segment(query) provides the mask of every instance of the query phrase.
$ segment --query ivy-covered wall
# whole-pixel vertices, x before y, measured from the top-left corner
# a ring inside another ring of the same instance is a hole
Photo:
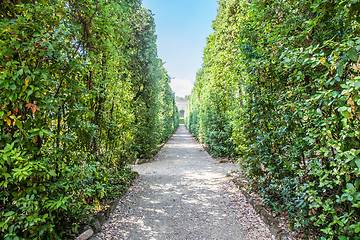
[[[126,165],[138,158],[151,156],[161,143],[171,136],[178,125],[179,119],[174,97],[169,85],[169,79],[161,60],[157,58],[155,27],[151,12],[141,6],[141,0],[112,1],[102,0],[41,0],[37,1],[23,0],[4,0],[0,7],[0,192],[0,239],[68,239],[73,237],[81,223],[87,215],[100,209],[104,201],[117,197],[128,185],[133,175]]]
[[[359,239],[360,227],[360,135],[359,131],[360,111],[359,91],[360,83],[360,27],[359,20],[360,2],[356,0],[307,1],[247,0],[219,0],[219,8],[217,17],[214,22],[214,33],[209,36],[204,54],[203,68],[198,72],[196,83],[191,95],[186,118],[186,124],[189,130],[208,146],[212,154],[219,156],[237,156],[246,176],[252,181],[253,187],[263,194],[266,203],[277,213],[287,214],[294,228],[301,229],[304,234],[298,238],[309,239],[312,234],[322,239]]]

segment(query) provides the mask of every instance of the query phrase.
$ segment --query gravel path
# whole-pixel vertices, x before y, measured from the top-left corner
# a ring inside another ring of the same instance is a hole
[[[265,225],[245,198],[227,178],[226,173],[237,168],[234,164],[226,163],[219,164],[216,160],[212,159],[190,135],[183,124],[177,131],[159,153],[154,162],[134,166],[133,169],[140,173],[139,177],[129,191],[121,201],[107,223],[103,225],[102,232],[96,236],[102,240],[115,239],[131,239],[135,240],[146,239],[172,239],[176,240],[185,239],[191,240],[196,239],[236,239],[261,240],[274,239]]]

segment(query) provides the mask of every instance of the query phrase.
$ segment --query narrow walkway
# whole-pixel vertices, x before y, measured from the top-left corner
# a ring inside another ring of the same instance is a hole
[[[102,232],[96,236],[102,240],[121,239],[143,240],[148,239],[171,239],[175,240],[186,239],[190,240],[197,239],[237,239],[260,240],[273,239],[269,231],[265,225],[246,201],[245,197],[230,183],[226,176],[227,172],[236,169],[235,165],[230,163],[220,164],[209,156],[191,136],[182,124],[177,131],[160,152],[155,161],[145,164],[134,166],[134,170],[140,174],[134,185],[120,203],[108,222],[104,224]]]

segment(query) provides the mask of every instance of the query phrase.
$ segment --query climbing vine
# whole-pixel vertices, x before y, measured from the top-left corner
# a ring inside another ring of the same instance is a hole
[[[234,0],[219,2],[218,16],[214,22],[214,33],[208,38],[203,67],[199,72],[190,100],[186,121],[187,127],[217,155],[230,156],[237,155],[245,174],[264,197],[265,203],[277,213],[286,213],[291,221],[293,227],[302,230],[304,239],[314,234],[321,239],[359,239],[360,225],[359,204],[360,200],[359,115],[359,69],[360,31],[359,18],[360,2],[351,0],[317,1],[255,1]]]
[[[81,222],[91,220],[85,218],[100,209],[105,201],[117,197],[130,183],[134,175],[125,165],[140,157],[150,157],[162,142],[166,140],[178,126],[178,115],[168,77],[156,52],[154,23],[150,11],[141,7],[141,1],[134,0],[120,1],[92,0],[69,1],[55,0],[46,1],[14,0],[4,0],[0,7],[0,187],[0,239],[63,239],[75,237]]]

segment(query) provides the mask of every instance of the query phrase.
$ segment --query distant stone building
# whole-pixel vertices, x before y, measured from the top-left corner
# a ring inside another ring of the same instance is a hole
[[[182,98],[176,98],[176,104],[178,108],[180,117],[181,118],[179,119],[184,118],[186,109],[188,103],[188,99]]]

